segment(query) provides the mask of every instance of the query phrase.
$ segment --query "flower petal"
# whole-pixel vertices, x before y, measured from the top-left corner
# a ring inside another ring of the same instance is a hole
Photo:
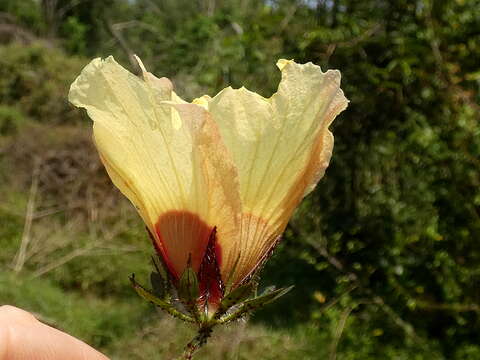
[[[242,231],[240,242],[240,259],[235,277],[239,281],[246,277],[269,251],[284,230],[295,208],[304,196],[312,190],[323,175],[331,156],[333,145],[333,137],[328,128],[335,117],[346,108],[348,102],[340,88],[340,72],[330,70],[324,73],[319,67],[310,63],[302,65],[286,60],[280,60],[277,65],[282,72],[282,79],[276,94],[268,99],[242,88],[237,90],[230,88],[225,89],[212,99],[207,97],[201,98],[202,105],[207,107],[220,129],[221,135],[238,168],[240,184],[240,194],[243,208]],[[234,251],[221,243],[225,251]]]
[[[95,59],[85,68],[70,89],[69,100],[76,106],[85,108],[94,122],[94,138],[102,160],[113,182],[135,205],[154,237],[158,248],[174,276],[180,277],[191,253],[193,269],[198,270],[211,232],[216,224],[225,222],[225,230],[217,235],[219,239],[230,231],[235,232],[237,218],[231,215],[239,212],[238,182],[236,170],[226,151],[218,151],[222,146],[220,137],[208,113],[200,106],[185,103],[172,90],[172,85],[168,79],[159,79],[148,73],[140,62],[143,74],[143,80],[135,76],[116,63],[113,57],[104,60]],[[210,171],[212,167],[220,169],[215,172]]]

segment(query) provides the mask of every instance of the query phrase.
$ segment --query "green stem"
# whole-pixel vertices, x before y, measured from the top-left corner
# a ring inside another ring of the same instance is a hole
[[[199,329],[198,333],[186,346],[184,350],[183,355],[177,360],[191,360],[196,352],[204,345],[206,344],[208,339],[211,335],[212,331],[212,326],[208,325]]]

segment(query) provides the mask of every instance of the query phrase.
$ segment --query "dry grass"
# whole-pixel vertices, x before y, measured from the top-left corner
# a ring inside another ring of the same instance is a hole
[[[127,230],[129,220],[136,216],[131,206],[111,183],[100,161],[91,140],[90,131],[82,127],[51,127],[39,125],[30,125],[4,145],[2,151],[6,168],[16,170],[5,174],[5,183],[2,209],[20,216],[24,219],[23,233],[15,257],[12,262],[12,266],[17,273],[28,263],[35,276],[40,276],[66,263],[79,256],[114,251],[134,251],[132,247],[121,248],[112,244],[112,239]],[[29,194],[23,203],[17,198],[8,201],[13,189],[17,194]]]

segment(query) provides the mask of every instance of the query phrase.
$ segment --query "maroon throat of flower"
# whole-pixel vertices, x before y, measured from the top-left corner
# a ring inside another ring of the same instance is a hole
[[[198,278],[200,291],[198,301],[198,306],[206,306],[216,308],[225,294],[225,288],[220,271],[220,267],[222,259],[221,247],[217,240],[217,234],[216,227],[210,227],[196,215],[186,212],[172,211],[162,216],[157,223],[156,230],[159,240],[156,240],[152,233],[148,231],[152,242],[159,257],[162,261],[165,269],[167,269],[172,282],[177,286],[182,274],[176,269],[170,257],[164,240],[161,234],[161,229],[168,227],[171,219],[175,217],[183,217],[188,223],[193,224],[197,227],[197,234],[200,234],[199,239],[199,248],[203,250],[196,253],[190,253],[185,267],[192,266],[199,269],[196,272]]]

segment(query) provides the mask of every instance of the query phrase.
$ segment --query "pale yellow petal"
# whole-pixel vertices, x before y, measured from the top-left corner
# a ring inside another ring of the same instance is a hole
[[[197,105],[187,104],[174,93],[169,79],[158,79],[146,71],[142,64],[143,80],[128,72],[110,57],[105,60],[96,59],[87,66],[71,87],[69,98],[74,105],[85,108],[94,122],[94,138],[101,157],[114,183],[135,205],[157,241],[157,245],[163,253],[171,270],[178,276],[187,263],[188,256],[192,254],[192,265],[198,269],[211,231],[220,221],[226,221],[225,230],[234,231],[235,217],[231,216],[229,221],[219,217],[221,212],[214,213],[213,209],[225,208],[225,214],[238,212],[239,199],[236,204],[219,190],[211,188],[218,179],[214,173],[211,180],[208,174],[206,154],[219,147],[220,137],[210,138],[203,151],[197,151],[199,142],[203,144],[208,128],[213,126],[207,112]],[[236,175],[234,166],[217,173],[229,179],[228,191],[239,194],[235,184]],[[212,161],[227,163],[232,160],[218,158]]]
[[[211,99],[211,97],[207,95],[204,95],[203,97],[197,98],[192,101],[193,104],[196,104],[203,107],[203,108],[208,109],[208,104]]]
[[[203,179],[205,186],[208,190],[203,194],[206,207],[203,211],[208,222],[217,228],[217,260],[223,270],[221,276],[227,276],[235,262],[239,251],[239,238],[241,215],[241,203],[239,189],[238,170],[220,136],[218,127],[211,118],[209,113],[201,107],[191,104],[173,104],[184,121],[192,126],[197,123],[194,121],[202,116],[206,117],[193,145],[196,153],[197,167],[202,169]]]
[[[278,66],[282,72],[282,79],[276,94],[267,99],[245,89],[225,89],[212,99],[208,99],[208,109],[219,126],[222,137],[238,168],[240,183],[240,194],[243,208],[242,233],[240,241],[240,257],[239,268],[236,278],[241,279],[257,264],[273,245],[283,231],[294,210],[305,194],[312,190],[323,174],[331,156],[333,144],[333,137],[328,128],[336,115],[346,108],[347,101],[339,87],[340,83],[340,72],[331,70],[324,73],[318,66],[311,64],[299,65],[292,61],[280,60]]]

